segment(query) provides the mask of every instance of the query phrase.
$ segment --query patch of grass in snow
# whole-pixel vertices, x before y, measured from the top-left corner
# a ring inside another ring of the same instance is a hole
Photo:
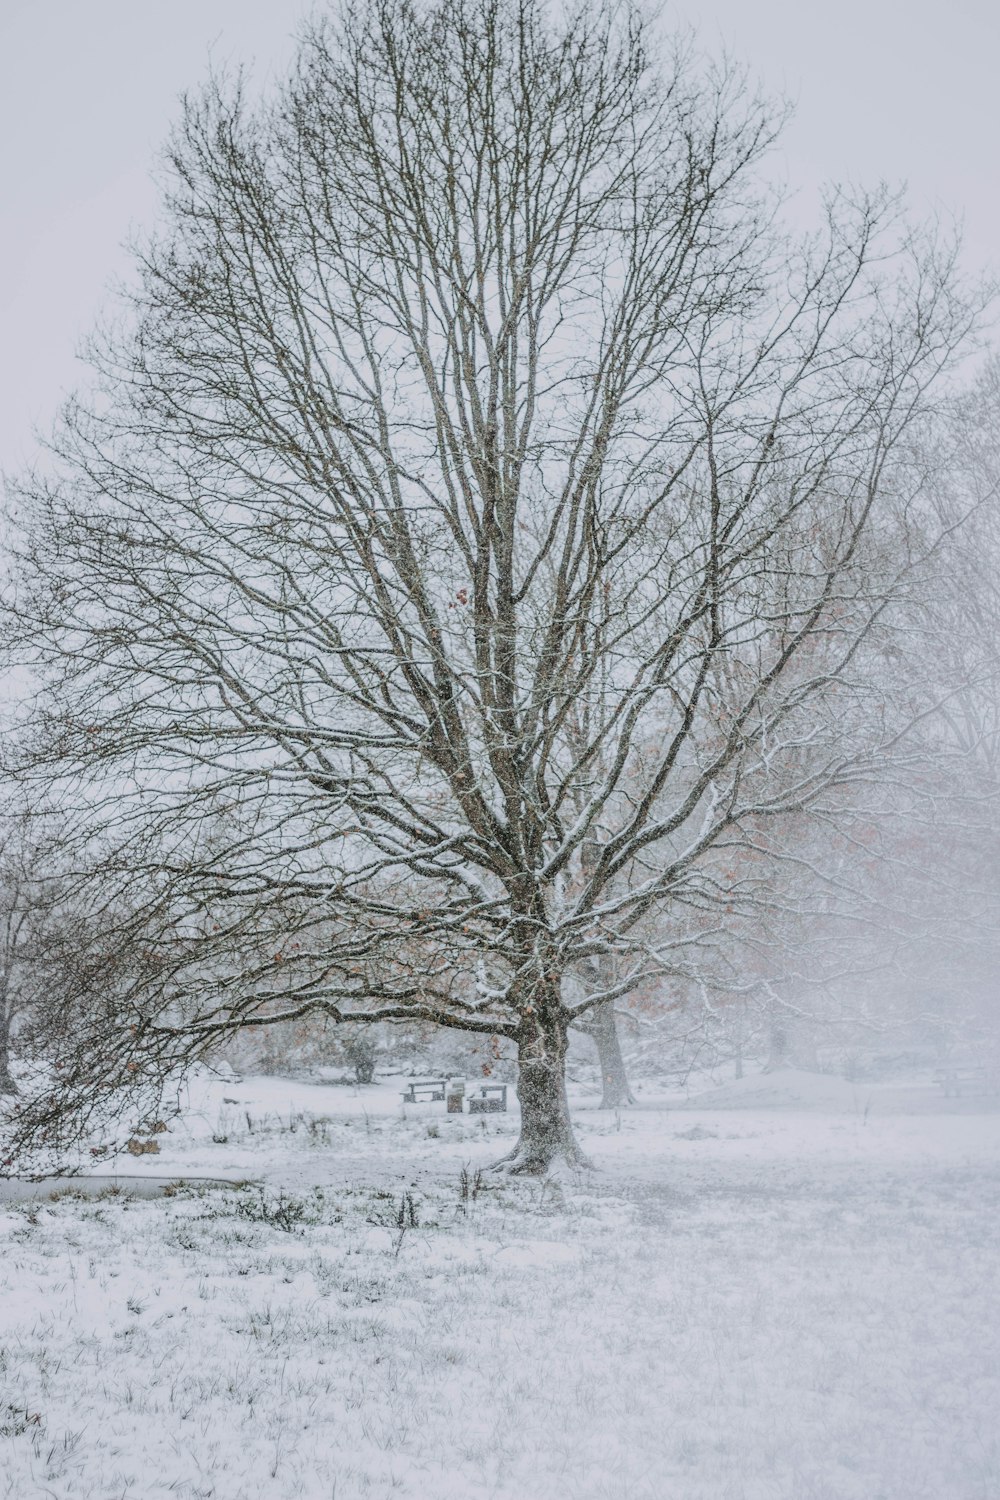
[[[310,1222],[316,1223],[321,1221],[322,1200],[314,1195],[311,1202],[280,1191],[273,1195],[264,1187],[247,1189],[236,1201],[235,1210],[238,1217],[253,1222],[258,1222],[273,1226],[286,1232],[292,1232]]]
[[[8,1402],[0,1408],[0,1437],[10,1437],[19,1436],[41,1426],[42,1422],[41,1414],[26,1407],[18,1407]]]

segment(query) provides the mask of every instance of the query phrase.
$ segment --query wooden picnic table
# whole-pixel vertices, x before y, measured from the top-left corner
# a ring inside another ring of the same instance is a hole
[[[935,1071],[935,1081],[941,1086],[946,1097],[959,1097],[967,1093],[996,1093],[998,1089],[998,1080],[996,1074],[985,1065],[965,1064],[947,1064]]]
[[[478,1092],[470,1096],[468,1102],[470,1113],[507,1112],[507,1084],[498,1083],[496,1084],[482,1084],[479,1088]]]
[[[404,1103],[408,1103],[443,1101],[445,1097],[446,1083],[445,1079],[412,1080],[402,1095]]]

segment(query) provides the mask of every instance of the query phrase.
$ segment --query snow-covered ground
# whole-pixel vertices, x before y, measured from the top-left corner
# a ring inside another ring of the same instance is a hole
[[[0,1494],[3,1500],[356,1500],[995,1500],[1000,1493],[1000,1339],[996,1309],[1000,1119],[993,1100],[941,1101],[925,1084],[894,1090],[787,1072],[747,1078],[688,1098],[644,1089],[638,1108],[616,1117],[577,1097],[579,1135],[601,1170],[574,1181],[496,1182],[480,1174],[516,1127],[516,1117],[446,1117],[441,1103],[402,1107],[398,1079],[361,1090],[269,1079],[199,1080],[156,1154],[122,1162],[121,1171],[234,1178],[246,1187],[182,1189],[162,1199],[70,1196],[0,1204]]]

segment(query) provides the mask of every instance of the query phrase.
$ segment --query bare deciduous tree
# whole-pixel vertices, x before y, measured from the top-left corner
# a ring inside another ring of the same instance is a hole
[[[563,1084],[567,1026],[673,962],[672,911],[726,905],[711,858],[849,781],[872,746],[827,734],[850,694],[850,666],[899,579],[866,566],[866,534],[886,499],[906,508],[898,448],[973,317],[951,286],[949,258],[904,228],[886,197],[831,196],[821,232],[804,244],[783,237],[758,175],[776,123],[737,76],[661,50],[637,13],[597,4],[565,14],[525,0],[377,0],[308,31],[292,79],[266,108],[220,81],[187,102],[170,154],[164,232],[141,253],[141,284],[123,329],[95,348],[99,396],[69,409],[57,443],[62,475],[20,488],[21,568],[11,613],[48,705],[22,740],[17,773],[76,788],[83,832],[106,880],[147,890],[140,929],[157,962],[137,966],[60,1102],[41,1100],[35,1122],[79,1119],[96,1084],[167,1073],[234,1029],[322,1011],[336,1019],[432,1021],[516,1042],[523,1130],[507,1167],[542,1171],[559,1155],[578,1162]],[[613,957],[613,980],[580,993],[566,976]]]
[[[65,867],[63,830],[57,825],[42,825],[22,810],[7,809],[0,833],[0,1093],[19,1094],[10,1065],[14,1051],[26,1059],[74,1046],[73,1030],[88,1006],[85,999],[93,986],[103,987],[113,965],[104,936],[118,921],[105,925],[79,900],[79,883]]]
[[[79,953],[81,934],[79,916],[65,901],[60,856],[60,840],[54,828],[40,828],[23,810],[7,809],[0,827],[0,1094],[19,1094],[10,1064],[16,1041],[61,1031],[60,1009],[70,987],[69,975]]]

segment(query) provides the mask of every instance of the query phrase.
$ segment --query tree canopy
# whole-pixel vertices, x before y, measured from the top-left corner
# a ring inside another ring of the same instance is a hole
[[[187,99],[166,159],[163,228],[139,252],[139,285],[118,329],[94,343],[95,391],[69,406],[55,442],[59,471],[23,482],[16,501],[21,556],[10,611],[15,646],[42,686],[12,768],[78,810],[78,867],[107,891],[131,891],[118,939],[147,956],[111,988],[60,1088],[25,1108],[32,1127],[73,1133],[100,1083],[160,1079],[234,1028],[322,1011],[336,1018],[429,1020],[507,1038],[519,1047],[523,1130],[511,1166],[539,1170],[560,1154],[577,1159],[562,1083],[567,1026],[575,1017],[665,968],[726,911],[726,853],[843,794],[884,746],[887,726],[865,708],[859,661],[906,584],[913,477],[902,448],[976,316],[955,285],[950,251],[906,226],[890,196],[832,192],[814,237],[788,235],[761,169],[781,119],[734,73],[666,44],[636,10],[601,4],[559,9],[529,0],[383,0],[334,12],[304,32],[295,70],[272,99],[254,103],[240,80],[215,79]],[[582,989],[570,981],[589,960],[614,979]]]

